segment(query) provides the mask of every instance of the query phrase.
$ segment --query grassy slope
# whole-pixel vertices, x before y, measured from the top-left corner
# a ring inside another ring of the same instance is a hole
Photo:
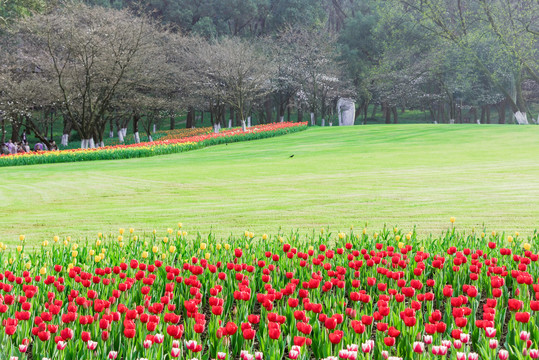
[[[344,230],[353,224],[360,227],[368,220],[371,231],[378,230],[386,223],[408,229],[416,224],[421,233],[438,232],[447,227],[449,216],[456,216],[459,228],[482,227],[483,222],[490,230],[530,233],[535,229],[539,211],[538,127],[455,125],[410,125],[313,128],[301,133],[265,140],[218,146],[186,153],[150,158],[112,161],[43,165],[0,169],[0,201],[3,211],[0,221],[0,241],[12,243],[24,232],[29,241],[49,239],[56,234],[78,236],[114,231],[121,227],[135,227],[136,231],[156,229],[163,231],[181,221],[189,232],[200,231],[207,234],[211,227],[218,235],[238,234],[249,228],[257,234],[299,228],[304,232],[330,225],[333,230]]]

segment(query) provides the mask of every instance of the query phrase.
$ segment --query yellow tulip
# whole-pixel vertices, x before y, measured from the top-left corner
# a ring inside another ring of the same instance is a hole
[[[225,250],[229,250],[230,249],[230,245],[229,244],[225,244],[225,246],[224,244]]]
[[[367,229],[365,228],[364,227],[362,232],[364,236],[367,232]]]
[[[180,221],[178,224],[178,228],[180,228],[181,229],[183,225],[182,224]]]
[[[350,227],[350,230],[353,230],[354,226],[352,224]]]
[[[314,249],[314,248],[312,245],[308,247],[309,252],[310,251],[313,251]]]
[[[102,244],[101,240],[97,240],[96,242],[96,246],[99,246],[97,247],[101,246],[101,242]]]
[[[181,237],[182,235],[182,231],[180,230],[179,229],[176,233],[178,237]]]
[[[529,251],[531,249],[531,245],[529,243],[525,243],[524,242],[523,247],[526,251]]]
[[[401,238],[400,235],[396,235],[395,238],[395,239],[397,242],[400,241]]]
[[[398,248],[401,249],[404,247],[404,243],[403,242],[399,242],[398,244]]]
[[[95,256],[94,257],[94,261],[95,263],[99,263],[101,260],[101,256],[97,255]]]
[[[10,257],[9,262],[10,265],[13,264],[14,260],[15,259],[11,258]]]
[[[185,231],[183,231],[182,236],[185,236],[183,237],[187,236],[188,233]]]
[[[170,228],[167,229],[168,234],[172,234],[173,230]]]
[[[41,267],[40,271],[38,272],[42,275],[45,275],[47,273],[47,269],[45,267]]]
[[[72,245],[72,250],[77,250],[78,248],[78,243],[77,245],[76,243]]]
[[[21,235],[20,234],[19,239],[21,242],[25,240],[25,235]]]
[[[249,237],[249,231],[245,231],[244,235],[245,237]]]
[[[320,231],[322,235],[323,234],[324,234],[325,229],[323,228],[322,227]]]
[[[455,221],[456,220],[455,217],[450,217],[450,222],[453,224]]]
[[[164,253],[161,255],[161,257],[163,260],[166,259],[167,255],[168,254]]]
[[[210,259],[210,253],[205,253],[205,259],[208,260]]]
[[[27,270],[30,270],[31,266],[31,262],[27,262],[25,266]]]
[[[125,230],[122,228],[119,229],[119,234],[122,235],[123,235],[123,234]]]
[[[158,247],[157,246],[153,246],[152,248],[152,252],[155,253],[159,252],[158,251]]]
[[[264,240],[267,240],[268,239],[268,235],[264,233],[262,236],[263,241]]]
[[[394,233],[397,233],[398,232],[398,228],[396,226],[393,230]]]
[[[76,251],[72,251],[72,256],[73,258],[77,257],[78,253],[78,251],[74,250]]]
[[[221,250],[222,246],[219,242],[217,245],[216,243],[216,248],[217,250]]]
[[[59,237],[58,236],[54,236],[53,239],[53,240],[56,244],[59,240]]]
[[[205,243],[201,243],[200,245],[200,249],[203,250],[205,250],[207,248],[207,244]]]
[[[163,240],[163,241],[165,244],[168,243],[168,237],[164,237]]]
[[[283,243],[284,241],[283,237],[279,236],[279,237],[278,239],[280,243]]]
[[[484,238],[485,237],[485,233],[483,231],[481,234],[481,238]]]
[[[47,240],[46,240],[42,242],[42,246],[45,247],[49,245],[47,244],[49,244]]]
[[[64,242],[64,246],[66,246],[70,243],[66,240],[64,240],[63,244]]]
[[[134,230],[133,228],[130,228],[129,231],[131,234],[135,231]]]
[[[138,240],[138,236],[134,235],[136,236],[133,236],[133,241],[137,241]]]
[[[411,235],[413,234],[409,233],[406,235],[406,240],[410,240],[411,239]]]
[[[518,237],[519,236],[519,232],[515,232],[515,237]]]
[[[92,248],[89,252],[90,257],[91,256],[94,256],[95,252]]]
[[[123,236],[121,235],[119,235],[117,239],[119,243],[120,242],[123,240]]]
[[[245,249],[249,249],[249,244],[246,244],[245,247]]]
[[[142,258],[144,259],[148,258],[148,252],[147,251],[143,251],[142,254]]]
[[[346,235],[343,233],[342,232],[338,233],[339,240],[340,238],[341,240],[345,238]]]
[[[153,229],[153,233],[155,236],[156,232],[156,229]]]
[[[98,238],[101,238],[102,237],[102,233],[100,231],[98,234]]]
[[[66,241],[69,241],[67,242],[71,241],[71,236],[67,236],[66,239]]]
[[[373,236],[375,240],[376,238],[377,240],[378,234],[376,231]]]
[[[74,264],[73,263],[69,263],[68,266],[68,270],[71,270],[74,266]]]
[[[146,240],[144,243],[144,247],[148,247],[148,243]]]
[[[510,243],[514,242],[513,241],[513,237],[512,236],[508,236],[507,241]]]
[[[120,248],[123,248],[124,244],[125,243],[121,242],[119,244]]]
[[[17,251],[20,252],[22,251],[22,246],[20,245],[18,246],[17,247]]]
[[[170,246],[169,248],[169,252],[172,253],[174,253],[176,251],[176,247],[174,246]]]
[[[492,231],[491,235],[492,233],[492,236],[496,236],[496,231]]]
[[[103,254],[102,252],[99,256],[101,260],[103,260],[105,256],[104,252]]]

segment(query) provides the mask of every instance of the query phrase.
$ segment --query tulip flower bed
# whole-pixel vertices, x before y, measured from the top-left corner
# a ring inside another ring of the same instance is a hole
[[[11,155],[0,155],[0,166],[11,166],[67,162],[122,159],[154,156],[181,152],[218,144],[259,139],[282,135],[307,129],[307,122],[301,123],[275,123],[250,127],[244,132],[239,129],[224,130],[218,133],[205,133],[191,136],[125,145],[120,145],[91,149],[74,149],[57,151],[35,152]]]
[[[1,244],[0,305],[1,333],[0,358],[5,359],[272,359],[496,359],[538,359],[539,285],[537,279],[537,254],[529,242],[537,242],[537,234],[525,241],[518,235],[459,233],[453,227],[439,238],[419,239],[415,232],[403,232],[397,228],[370,234],[365,230],[302,236],[298,233],[255,236],[250,232],[223,240],[189,236],[178,223],[179,229],[138,235],[133,229],[77,242],[70,238],[55,237],[32,252],[26,252],[26,239],[21,235],[21,245],[12,250]]]

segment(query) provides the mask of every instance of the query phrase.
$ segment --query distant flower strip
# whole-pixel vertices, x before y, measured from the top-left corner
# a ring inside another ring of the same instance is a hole
[[[192,136],[126,145],[120,145],[91,149],[75,149],[55,151],[26,153],[0,156],[0,167],[9,166],[85,161],[122,159],[144,157],[176,153],[197,149],[208,146],[226,143],[259,139],[281,135],[306,129],[308,123],[279,123],[255,126],[248,129],[244,132],[239,129],[226,130],[219,133],[206,133]]]

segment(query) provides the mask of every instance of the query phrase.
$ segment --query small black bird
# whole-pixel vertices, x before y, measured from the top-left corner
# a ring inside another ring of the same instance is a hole
[[[294,154],[290,156],[290,158],[294,157]]]

